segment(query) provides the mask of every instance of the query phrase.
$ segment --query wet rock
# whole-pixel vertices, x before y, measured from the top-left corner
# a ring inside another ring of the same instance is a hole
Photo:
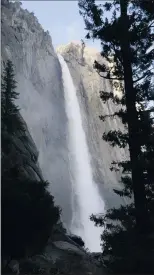
[[[119,118],[113,119],[109,118],[103,123],[98,116],[112,114],[119,109],[110,100],[104,104],[100,98],[99,92],[102,91],[110,92],[114,90],[111,82],[99,76],[99,75],[94,68],[94,61],[97,60],[101,64],[107,64],[106,60],[101,57],[97,50],[89,47],[85,47],[83,55],[84,59],[84,66],[80,61],[82,54],[82,44],[72,42],[67,45],[62,45],[57,48],[57,52],[63,56],[68,65],[76,89],[81,111],[84,128],[91,155],[91,161],[95,183],[97,184],[104,200],[107,208],[124,203],[124,200],[119,198],[113,191],[113,188],[117,188],[121,189],[120,180],[121,173],[110,172],[110,169],[112,161],[119,161],[127,158],[128,154],[127,150],[122,149],[110,147],[108,143],[102,140],[103,133],[112,130],[116,130],[120,129],[124,132],[124,128]]]

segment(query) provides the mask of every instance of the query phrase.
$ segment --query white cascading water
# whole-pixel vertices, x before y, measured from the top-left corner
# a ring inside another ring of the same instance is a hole
[[[58,55],[59,61],[61,65],[62,70],[62,74],[64,89],[65,103],[66,111],[68,119],[68,135],[70,155],[70,168],[72,175],[72,191],[74,208],[73,211],[73,216],[71,229],[72,233],[76,234],[82,237],[85,243],[85,246],[92,252],[101,252],[100,241],[100,236],[102,232],[102,228],[96,227],[92,221],[90,221],[90,216],[92,213],[95,214],[104,213],[104,203],[100,196],[96,185],[93,181],[92,171],[90,161],[90,156],[88,150],[85,133],[82,124],[82,119],[79,105],[74,84],[67,65],[65,61],[61,55]],[[75,205],[75,196],[77,200],[77,205]]]

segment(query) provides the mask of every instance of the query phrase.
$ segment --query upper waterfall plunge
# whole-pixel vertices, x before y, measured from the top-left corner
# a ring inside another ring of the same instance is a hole
[[[92,252],[97,252],[101,251],[100,242],[100,236],[102,232],[102,229],[94,226],[94,222],[90,221],[90,216],[92,213],[96,214],[104,212],[104,203],[100,196],[96,185],[93,181],[92,171],[90,163],[90,158],[87,145],[86,138],[82,124],[82,119],[79,105],[74,84],[67,65],[62,56],[58,54],[59,61],[61,65],[62,71],[62,75],[64,88],[65,106],[68,119],[68,138],[70,154],[70,168],[72,179],[72,198],[73,216],[72,220],[71,229],[72,233],[76,234],[80,236],[84,239],[86,247]]]

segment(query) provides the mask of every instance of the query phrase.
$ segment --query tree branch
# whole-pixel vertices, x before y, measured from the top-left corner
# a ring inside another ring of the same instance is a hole
[[[97,69],[97,73],[101,76],[99,77],[102,77],[109,80],[113,80],[124,81],[124,78],[113,78],[101,75],[99,71]]]
[[[137,79],[132,82],[135,83],[141,80],[146,77],[147,73],[147,71],[144,75]]]
[[[117,114],[112,114],[110,115],[103,115],[105,116],[101,115],[99,116],[100,120],[105,121],[105,120],[107,117],[111,118],[115,118],[113,117]]]
[[[154,27],[153,23],[154,25],[154,19],[149,26],[146,28],[149,28]]]
[[[137,112],[140,114],[145,113],[150,113],[154,112],[154,107],[153,107],[150,109]]]

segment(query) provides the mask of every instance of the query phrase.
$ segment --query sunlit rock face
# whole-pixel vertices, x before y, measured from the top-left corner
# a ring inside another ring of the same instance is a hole
[[[101,139],[104,132],[108,132],[110,130],[119,129],[123,129],[120,119],[107,119],[103,123],[99,118],[100,115],[112,114],[117,110],[115,105],[110,101],[104,104],[101,100],[99,94],[100,91],[106,91],[111,92],[113,88],[111,82],[99,76],[93,66],[95,60],[101,63],[107,63],[94,48],[85,47],[82,59],[82,47],[80,43],[74,42],[67,45],[62,45],[57,48],[57,52],[63,56],[68,65],[77,91],[78,99],[80,103],[80,108],[82,113],[82,117],[91,156],[91,161],[93,169],[94,179],[98,185],[101,193],[106,203],[106,207],[109,207],[117,205],[122,202],[117,195],[113,194],[113,188],[120,188],[120,174],[116,173],[110,171],[111,162],[121,160],[126,158],[127,152],[124,150],[120,150],[118,147],[114,148],[110,147],[106,142]]]

